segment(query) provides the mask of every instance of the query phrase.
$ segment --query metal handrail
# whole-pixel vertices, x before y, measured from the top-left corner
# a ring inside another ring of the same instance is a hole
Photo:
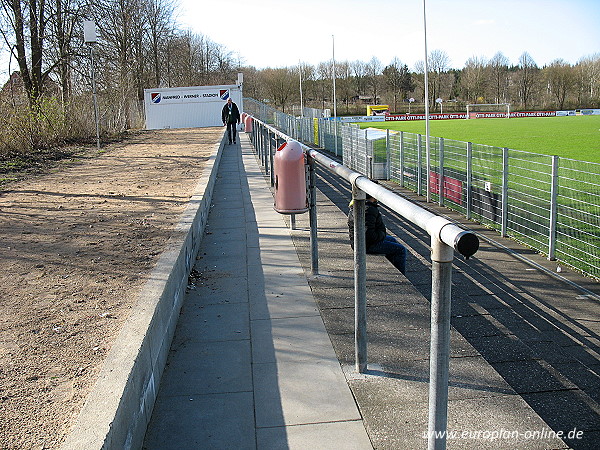
[[[307,157],[309,168],[309,206],[311,238],[311,267],[314,275],[318,274],[316,203],[314,176],[314,162],[350,182],[352,190],[355,226],[354,231],[355,323],[355,348],[356,370],[360,373],[367,372],[366,295],[366,274],[365,207],[366,193],[428,233],[431,237],[432,273],[429,406],[429,449],[445,449],[445,433],[447,426],[447,419],[450,337],[450,310],[452,265],[455,249],[467,259],[479,249],[479,240],[476,234],[401,197],[363,175],[299,142]],[[252,140],[257,148],[266,170],[272,173],[272,150],[270,137],[266,155],[264,133],[259,134],[259,127],[269,135],[273,134],[277,143],[280,139],[288,141],[293,140],[277,129],[253,117]]]
[[[467,259],[478,251],[479,241],[476,234],[461,227],[446,218],[436,215],[428,210],[417,205],[374,182],[362,174],[351,169],[308,146],[299,142],[305,153],[311,157],[323,167],[337,174],[373,197],[432,236],[436,236],[441,241],[452,247]],[[253,121],[281,139],[288,141],[292,138],[268,124],[253,117]]]

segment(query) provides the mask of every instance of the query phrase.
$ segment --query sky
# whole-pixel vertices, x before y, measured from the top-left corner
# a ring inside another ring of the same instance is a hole
[[[223,45],[246,65],[262,68],[292,67],[301,63],[316,64],[330,61],[334,55],[336,61],[368,61],[375,56],[385,67],[395,56],[412,70],[418,61],[424,61],[424,37],[423,0],[237,0],[215,1],[179,0],[179,22],[181,26]],[[500,51],[515,65],[526,50],[540,68],[559,58],[573,65],[583,57],[600,52],[600,0],[426,0],[427,51],[442,50],[449,56],[451,68],[462,68],[471,56],[491,58]]]

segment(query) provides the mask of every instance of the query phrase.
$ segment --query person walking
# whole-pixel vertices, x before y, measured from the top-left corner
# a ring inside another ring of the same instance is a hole
[[[240,123],[240,115],[239,110],[237,106],[230,97],[227,101],[222,110],[222,120],[223,124],[227,127],[228,139],[229,144],[236,143],[236,138],[237,134],[236,129],[238,123]]]
[[[365,220],[366,254],[382,254],[403,274],[405,273],[406,263],[406,248],[393,237],[388,234],[379,209],[377,200],[366,193],[365,210]],[[350,210],[348,216],[349,235],[352,248],[354,244],[353,200],[350,204]]]

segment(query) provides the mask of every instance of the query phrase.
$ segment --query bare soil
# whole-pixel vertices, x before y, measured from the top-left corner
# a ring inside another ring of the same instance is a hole
[[[223,135],[223,128],[147,131],[106,147],[99,153],[96,149],[85,152],[78,160],[41,175],[29,175],[23,180],[7,185],[0,193],[0,449],[35,449],[58,448],[74,422],[113,342],[135,303],[137,296],[172,232],[198,181],[206,161]]]

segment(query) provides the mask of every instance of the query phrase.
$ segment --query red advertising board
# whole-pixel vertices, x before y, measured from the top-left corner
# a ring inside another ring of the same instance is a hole
[[[450,177],[444,176],[443,179],[443,196],[448,199],[458,204],[462,204],[462,199],[463,185],[461,181]],[[430,190],[432,193],[439,194],[439,174],[431,170],[430,175]]]
[[[510,112],[510,118],[531,117],[553,117],[557,115],[555,111],[519,111],[519,112]],[[403,114],[401,115],[388,115],[385,117],[385,121],[402,121],[425,120],[425,114]],[[429,115],[430,120],[466,119],[467,117],[466,113],[454,113],[440,114],[436,113]],[[506,112],[470,112],[470,118],[506,118]]]
[[[556,116],[556,111],[525,111],[521,112],[511,112],[510,115],[511,119],[513,117],[552,117]]]
[[[387,115],[385,118],[386,121],[400,121],[423,120],[427,119],[425,114],[403,114],[401,115]],[[459,113],[439,114],[429,114],[430,120],[436,120],[459,119],[466,119],[466,113]]]

